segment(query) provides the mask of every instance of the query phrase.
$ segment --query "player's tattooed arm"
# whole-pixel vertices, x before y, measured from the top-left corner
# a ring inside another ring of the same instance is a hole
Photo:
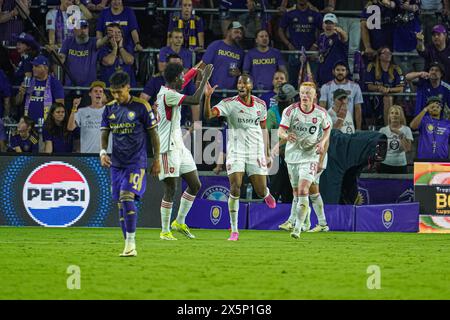
[[[157,176],[160,172],[160,162],[159,158],[160,150],[160,141],[159,136],[157,132],[156,127],[154,127],[150,129],[149,128],[148,132],[153,148],[154,158],[151,167],[151,175],[153,176]]]
[[[217,87],[217,85],[213,86],[212,88],[208,81],[205,88],[205,92],[204,111],[204,115],[205,119],[209,119],[214,118],[219,116],[219,111],[216,109],[211,110],[211,97]]]

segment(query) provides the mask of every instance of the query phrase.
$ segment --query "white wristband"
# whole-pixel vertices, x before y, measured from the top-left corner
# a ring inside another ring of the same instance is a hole
[[[99,156],[101,157],[105,155],[107,155],[107,151],[104,149],[103,148],[100,152]]]

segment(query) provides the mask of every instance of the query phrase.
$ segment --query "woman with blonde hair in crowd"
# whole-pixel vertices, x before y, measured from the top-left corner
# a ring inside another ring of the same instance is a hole
[[[380,173],[389,173],[396,174],[407,173],[407,165],[406,152],[411,151],[413,137],[411,129],[406,124],[404,112],[402,107],[398,105],[392,105],[388,111],[388,125],[380,129],[379,131],[387,136],[388,140],[388,147],[385,160],[380,165]]]

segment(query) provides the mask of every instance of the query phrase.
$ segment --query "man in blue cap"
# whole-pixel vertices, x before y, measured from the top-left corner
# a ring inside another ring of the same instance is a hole
[[[36,123],[40,122],[39,119],[45,119],[48,111],[53,103],[57,102],[63,104],[64,104],[64,92],[62,84],[56,78],[49,74],[49,61],[45,56],[39,55],[32,61],[33,69],[33,76],[28,87],[26,87],[24,83],[20,86],[17,98],[17,105],[22,105],[23,101],[25,101],[24,108],[24,114],[32,118]]]

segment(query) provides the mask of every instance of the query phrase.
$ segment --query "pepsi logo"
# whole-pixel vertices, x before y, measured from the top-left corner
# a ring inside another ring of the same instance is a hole
[[[23,200],[26,211],[34,221],[41,225],[51,227],[66,227],[71,225],[78,221],[84,214],[88,208],[90,196],[89,186],[86,179],[78,169],[66,163],[57,161],[53,161],[44,164],[33,170],[26,180],[24,185],[23,194]]]

